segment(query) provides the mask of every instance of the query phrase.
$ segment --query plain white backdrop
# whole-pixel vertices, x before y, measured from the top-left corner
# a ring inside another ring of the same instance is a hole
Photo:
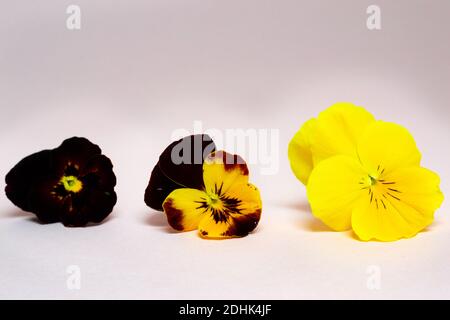
[[[450,3],[446,1],[338,1],[228,1],[180,0],[124,1],[88,0],[66,1],[48,0],[36,2],[11,0],[2,2],[0,16],[0,178],[24,156],[39,150],[58,146],[64,138],[83,135],[98,144],[113,161],[118,179],[118,203],[109,219],[101,225],[78,229],[65,228],[61,224],[41,225],[32,216],[17,209],[0,193],[0,298],[127,298],[176,299],[431,298],[450,298],[450,219],[446,200],[436,215],[436,223],[415,238],[392,243],[360,242],[349,233],[333,233],[311,216],[303,187],[290,172],[287,156],[287,144],[302,123],[335,102],[348,101],[364,106],[378,118],[403,124],[412,132],[423,155],[423,165],[440,173],[444,195],[449,193],[450,47],[448,40]],[[275,152],[280,165],[276,175],[262,175],[257,164],[251,166],[251,179],[261,190],[264,204],[262,220],[256,232],[245,238],[222,241],[201,240],[196,233],[174,233],[168,228],[164,215],[145,207],[143,196],[152,168],[176,129],[192,130],[195,120],[201,121],[205,129],[279,129],[279,145]],[[366,28],[366,9],[372,3],[381,7],[382,30],[370,31]],[[71,3],[81,7],[81,30],[68,30],[66,9]],[[67,267],[79,266],[81,289],[69,290]],[[379,275],[379,286],[371,286],[374,274]]]

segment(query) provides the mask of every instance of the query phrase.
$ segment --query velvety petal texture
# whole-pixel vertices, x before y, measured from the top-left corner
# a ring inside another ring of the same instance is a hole
[[[172,191],[164,201],[163,207],[168,219],[169,224],[175,229],[181,231],[187,231],[198,229],[201,236],[205,238],[220,239],[245,236],[255,229],[260,219],[262,208],[262,204],[259,191],[256,187],[248,182],[248,169],[246,163],[241,157],[217,150],[206,157],[203,166],[203,175],[204,185],[203,189],[182,188]]]
[[[161,211],[163,210],[162,204],[168,195],[174,190],[180,188],[186,188],[203,189],[203,164],[204,160],[216,147],[214,142],[210,136],[205,134],[198,134],[185,137],[179,140],[172,142],[161,154],[158,162],[153,169],[151,175],[144,197],[145,203],[153,209]]]
[[[116,181],[111,161],[101,153],[101,148],[84,138],[75,137],[65,140],[58,148],[42,151],[29,156],[22,160],[7,174],[5,191],[8,198],[16,205],[22,209],[34,213],[43,223],[60,222],[67,226],[83,226],[90,222],[98,223],[104,220],[112,211],[117,199],[114,189]]]

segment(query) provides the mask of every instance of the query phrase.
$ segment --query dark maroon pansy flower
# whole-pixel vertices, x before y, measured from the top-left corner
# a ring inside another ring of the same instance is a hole
[[[204,188],[203,179],[203,164],[204,160],[211,152],[215,151],[216,146],[211,137],[205,134],[198,134],[185,137],[170,144],[163,152],[160,157],[151,174],[150,180],[145,192],[144,200],[148,206],[156,210],[163,211],[162,204],[167,196],[175,189],[184,188],[193,188],[201,190]]]
[[[34,213],[40,221],[46,223],[61,222],[66,226],[85,226],[88,222],[98,223],[104,220],[112,211],[117,199],[115,191],[116,179],[110,159],[103,155],[100,148],[85,138],[74,137],[64,141],[59,147],[51,150],[46,150],[30,155],[19,162],[6,176],[6,186],[5,191],[8,198],[17,206],[23,210]]]

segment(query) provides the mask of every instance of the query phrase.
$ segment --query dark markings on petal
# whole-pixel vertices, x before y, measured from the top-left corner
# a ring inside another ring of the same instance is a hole
[[[376,207],[378,211],[379,208],[378,203],[378,199],[375,199]]]
[[[382,182],[382,184],[387,185],[395,184],[395,182]]]
[[[206,204],[206,200],[204,201],[194,201],[194,203],[198,203],[199,205],[199,206],[195,208],[198,209],[203,209],[203,212],[201,213],[206,213],[208,211],[209,207],[207,203]]]
[[[381,198],[380,200],[385,210],[386,209],[387,209],[385,204],[383,200]]]
[[[218,187],[216,183],[214,186],[214,191],[215,189],[214,193],[220,197],[222,195],[223,183],[222,181],[220,187]]]
[[[221,151],[216,151],[218,152],[214,152],[209,156],[212,158],[221,158],[225,170],[229,172],[229,171],[236,170],[240,170],[243,175],[249,175],[249,171],[246,163],[243,158],[238,155],[234,155]]]
[[[174,207],[174,203],[173,199],[169,198],[164,202],[163,207],[165,213],[166,213],[170,226],[176,230],[182,231],[184,229],[182,224],[183,216],[183,212],[180,210]]]
[[[251,214],[236,216],[233,218],[227,231],[222,234],[224,236],[236,236],[240,237],[245,236],[255,229],[259,222],[261,214],[261,209],[260,209]]]
[[[400,193],[402,192],[396,189],[390,188],[388,188],[388,190],[399,193]]]
[[[387,193],[388,195],[395,199],[400,201],[400,198],[397,197],[388,192]]]
[[[216,224],[221,223],[225,223],[227,222],[229,217],[228,213],[223,210],[213,209],[215,208],[210,208],[211,212],[211,216],[215,222]]]
[[[200,233],[202,236],[207,236],[208,234],[208,232],[204,230],[201,230]]]

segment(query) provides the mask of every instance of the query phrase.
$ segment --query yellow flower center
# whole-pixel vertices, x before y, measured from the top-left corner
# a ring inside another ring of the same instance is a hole
[[[223,203],[219,195],[215,194],[208,194],[208,196],[206,200],[206,204],[211,208],[217,210],[222,210],[224,206],[223,207]]]
[[[70,192],[77,193],[81,191],[83,187],[83,184],[77,177],[73,176],[63,176],[60,181],[60,182],[64,187],[66,191]]]

